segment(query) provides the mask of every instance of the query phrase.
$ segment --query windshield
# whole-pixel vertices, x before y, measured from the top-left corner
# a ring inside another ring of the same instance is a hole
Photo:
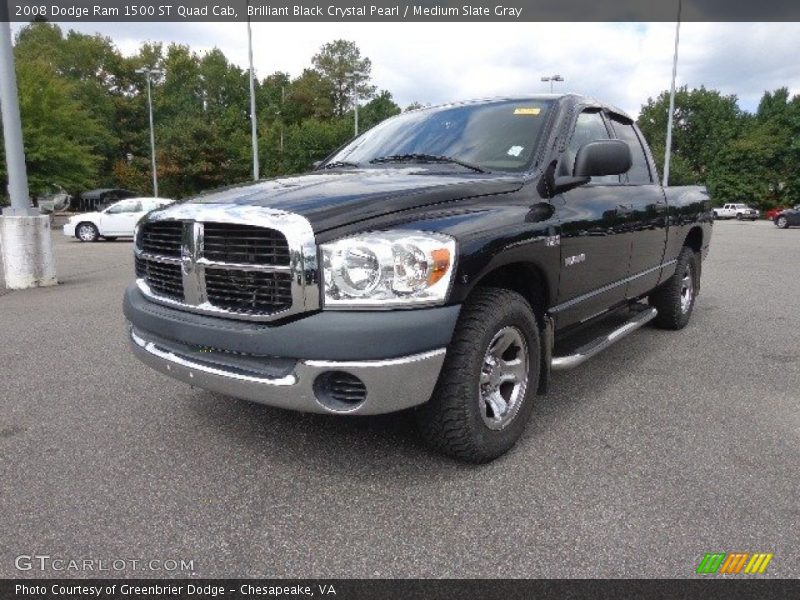
[[[399,160],[415,159],[412,155],[428,155],[432,157],[447,157],[487,170],[522,171],[529,167],[548,111],[553,101],[531,100],[504,100],[484,103],[452,106],[409,112],[384,121],[354,140],[329,159],[328,163],[348,163],[365,166],[376,159],[395,157]]]

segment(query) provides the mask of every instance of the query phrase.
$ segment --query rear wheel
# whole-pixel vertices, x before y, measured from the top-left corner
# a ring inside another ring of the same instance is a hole
[[[539,331],[532,309],[522,296],[513,291],[497,288],[484,288],[476,291],[464,305],[436,387],[430,401],[416,410],[418,428],[428,443],[447,455],[473,463],[489,462],[508,451],[521,435],[530,416],[539,377],[540,357]]]
[[[667,329],[679,330],[686,326],[690,320],[698,290],[699,282],[699,264],[698,255],[690,247],[684,246],[677,260],[676,270],[672,277],[649,296],[649,303],[657,309],[658,314],[654,322],[657,326]]]
[[[778,228],[784,229],[788,228],[788,219],[784,216],[779,216],[775,223]]]
[[[742,214],[740,213],[736,215],[736,219],[741,221],[743,218]]]
[[[76,228],[76,237],[83,242],[94,242],[98,240],[99,236],[99,232],[97,228],[94,224],[87,222],[82,222]]]

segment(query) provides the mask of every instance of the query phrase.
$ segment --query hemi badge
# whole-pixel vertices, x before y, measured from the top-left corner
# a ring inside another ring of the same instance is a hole
[[[586,258],[585,252],[577,255],[571,256],[565,258],[565,266],[572,266],[584,262]]]

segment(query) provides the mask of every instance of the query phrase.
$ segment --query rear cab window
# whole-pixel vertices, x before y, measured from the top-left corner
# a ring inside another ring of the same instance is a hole
[[[618,115],[612,114],[610,118],[617,139],[624,141],[629,145],[631,151],[632,165],[630,169],[622,178],[629,184],[636,185],[650,184],[654,182],[642,141],[633,124],[633,122]]]

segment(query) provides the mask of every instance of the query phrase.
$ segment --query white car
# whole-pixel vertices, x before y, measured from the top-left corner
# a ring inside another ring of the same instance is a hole
[[[744,204],[736,203],[729,203],[721,207],[712,209],[714,219],[730,219],[735,218],[739,220],[746,219],[755,220],[759,217],[760,213],[758,210],[751,208]]]
[[[96,241],[101,237],[111,240],[121,237],[133,237],[135,227],[139,219],[149,211],[174,203],[171,199],[148,197],[124,199],[114,203],[101,211],[80,214],[72,216],[63,227],[64,236],[74,237],[83,242],[91,242]]]

